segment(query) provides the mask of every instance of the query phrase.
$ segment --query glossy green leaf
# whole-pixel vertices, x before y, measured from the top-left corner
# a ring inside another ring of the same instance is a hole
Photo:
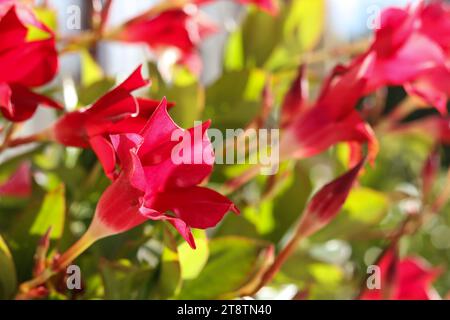
[[[348,215],[352,220],[359,221],[366,224],[375,224],[379,222],[387,212],[389,204],[388,197],[382,193],[366,188],[359,188],[353,190],[348,197],[343,209],[348,212]]]
[[[153,274],[152,268],[135,266],[128,260],[120,260],[116,262],[103,261],[100,268],[104,287],[104,298],[109,300],[132,299],[146,299],[149,287]]]
[[[325,0],[299,0],[297,1],[292,1],[288,8],[289,12],[285,21],[283,31],[287,46],[293,49],[299,49],[303,51],[307,51],[312,49],[319,43],[324,28],[325,8]]]
[[[66,207],[65,196],[65,187],[61,184],[55,189],[47,193],[44,199],[40,210],[30,230],[30,234],[41,236],[45,234],[50,227],[51,229],[50,239],[57,239],[61,237],[63,233],[65,218]]]
[[[245,59],[247,67],[262,67],[270,56],[275,48],[282,40],[282,27],[283,29],[282,14],[275,18],[260,11],[253,11],[246,19],[242,27],[243,36],[242,39]]]
[[[225,237],[223,238],[217,238],[210,241],[210,255],[207,263],[203,270],[197,278],[185,281],[181,291],[177,298],[184,299],[211,299],[224,298],[222,299],[234,298],[239,290],[250,282],[255,277],[264,261],[260,261],[268,247],[267,243],[245,238],[233,237]]]
[[[86,50],[81,50],[80,54],[81,58],[81,83],[84,87],[88,87],[100,81],[104,78],[104,74],[101,68],[93,58],[90,52]]]
[[[182,282],[180,261],[179,260],[178,250],[175,239],[168,229],[165,227],[163,231],[164,232],[163,239],[164,247],[161,256],[158,279],[155,287],[156,291],[153,293],[155,298],[160,299],[165,299],[172,298],[179,290]]]
[[[208,261],[209,253],[208,241],[205,230],[194,230],[193,232],[195,239],[196,245],[196,249],[192,249],[186,241],[185,241],[178,246],[178,252],[181,270],[181,275],[183,280],[187,280],[196,278],[201,272]]]
[[[369,188],[360,187],[351,191],[343,208],[336,218],[323,230],[318,233],[313,239],[322,240],[329,239],[335,237],[347,238],[350,239],[354,237],[363,238],[366,231],[378,226],[378,225],[388,212],[390,202],[387,195]]]
[[[0,299],[7,299],[12,298],[17,288],[17,281],[16,272],[13,259],[6,243],[0,235]]]
[[[43,23],[53,31],[55,31],[57,27],[57,16],[55,11],[50,9],[42,8],[34,8],[33,11],[39,21]],[[36,41],[48,39],[51,37],[51,34],[39,28],[32,25],[28,25],[27,41]]]
[[[113,88],[116,82],[112,79],[105,78],[96,82],[95,82],[88,86],[83,86],[77,89],[78,97],[80,106],[84,107],[88,106],[98,100],[102,96],[106,93],[112,88]]]
[[[260,99],[265,80],[265,75],[257,71],[243,70],[245,71],[231,71],[226,73],[206,90],[206,101],[205,118],[214,119],[213,127],[223,130],[227,129],[244,128],[256,117],[260,109]],[[227,92],[226,96],[223,92]],[[239,117],[235,116],[239,113]]]

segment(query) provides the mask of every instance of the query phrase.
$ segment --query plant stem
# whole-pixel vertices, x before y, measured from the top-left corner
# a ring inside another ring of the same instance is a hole
[[[91,226],[83,236],[76,242],[58,259],[54,265],[47,268],[40,274],[34,278],[21,284],[19,288],[21,294],[25,294],[35,287],[42,285],[59,272],[63,270],[95,242],[99,237],[95,233]]]
[[[111,0],[106,0],[102,10],[101,12],[100,23],[98,28],[98,32],[100,36],[102,36],[104,32],[109,18],[111,6],[113,1]]]
[[[447,173],[447,180],[446,178],[447,183],[445,184],[444,188],[438,197],[435,201],[432,206],[432,210],[437,213],[441,211],[450,199],[450,168]]]
[[[45,269],[40,275],[28,281],[21,284],[19,288],[20,294],[20,295],[28,293],[30,290],[43,284],[44,283],[54,275],[58,272],[51,269]]]
[[[308,237],[303,232],[303,226],[301,222],[300,222],[297,227],[293,236],[286,245],[280,252],[276,257],[273,263],[268,269],[263,276],[260,284],[255,293],[271,281],[281,268],[287,260],[292,254],[298,246],[301,241]]]
[[[13,123],[12,122],[5,130],[4,139],[2,144],[0,147],[0,152],[1,152],[8,148],[8,144],[9,145],[13,135],[17,128],[17,124]]]
[[[49,140],[50,140],[49,133],[48,131],[42,131],[44,132],[37,133],[29,136],[12,139],[10,135],[0,147],[0,152],[1,152],[9,148],[13,148],[24,145],[37,142],[43,142]]]

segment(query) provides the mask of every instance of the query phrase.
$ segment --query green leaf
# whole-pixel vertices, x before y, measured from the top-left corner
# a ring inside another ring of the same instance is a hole
[[[115,84],[115,80],[111,79],[104,78],[104,79],[98,81],[88,86],[81,86],[77,91],[79,103],[82,106],[87,106],[95,102],[100,97],[110,90]]]
[[[282,31],[282,40],[274,49],[270,57],[265,65],[267,69],[273,70],[282,69],[286,69],[286,66],[292,66],[293,70],[295,65],[298,65],[302,53],[313,50],[319,43],[322,37],[324,26],[324,20],[325,4],[324,0],[298,0],[291,1],[284,7],[283,14],[284,17]]]
[[[158,94],[161,96],[167,96],[170,102],[175,102],[175,107],[171,110],[171,114],[176,122],[178,124],[182,127],[188,128],[193,126],[195,121],[202,121],[202,114],[204,107],[204,100],[205,100],[203,87],[197,83],[186,86],[178,86],[166,87]]]
[[[206,95],[206,101],[205,118],[214,119],[213,126],[218,129],[224,130],[229,129],[245,128],[251,120],[257,116],[260,110],[260,100],[265,80],[265,74],[261,71],[254,69],[255,70],[233,71],[227,72],[211,86],[207,88]]]
[[[81,83],[83,87],[88,87],[100,81],[104,78],[104,74],[102,69],[97,63],[92,56],[89,51],[85,50],[80,50],[81,60]]]
[[[384,194],[368,188],[359,188],[353,190],[350,194],[343,208],[351,219],[366,224],[370,224],[374,225],[381,221],[381,220],[387,212],[389,204],[389,198]]]
[[[43,203],[39,212],[29,232],[33,235],[37,235],[41,236],[45,234],[47,230],[51,227],[52,228],[50,236],[51,239],[58,239],[62,236],[64,227],[66,206],[65,199],[65,188],[63,184],[61,184],[55,189],[47,193],[44,199]]]
[[[153,274],[152,268],[135,266],[128,260],[123,259],[116,262],[102,261],[100,268],[104,287],[104,298],[109,300],[134,299],[146,299],[147,297],[148,286],[151,282]]]
[[[52,30],[55,31],[57,28],[57,19],[56,12],[53,10],[42,8],[34,8],[33,11],[39,21],[43,23]],[[28,30],[27,35],[27,41],[29,42],[43,40],[51,38],[51,34],[35,26],[31,25],[27,25]]]
[[[17,279],[16,272],[13,259],[9,250],[3,238],[0,235],[0,299],[8,299],[12,298],[17,288]]]
[[[323,31],[324,25],[325,5],[324,0],[301,0],[297,1],[292,1],[292,2],[289,8],[289,12],[285,21],[283,32],[287,46],[295,50],[307,51],[313,49],[319,42]]]
[[[273,17],[261,11],[252,11],[244,22],[242,29],[243,34],[242,39],[245,59],[246,59],[246,67],[262,67],[270,56],[275,48],[282,41],[282,36],[283,18],[281,14],[277,17]]]
[[[314,277],[315,281],[325,285],[332,286],[338,285],[343,279],[344,274],[341,268],[335,265],[319,263],[314,263],[309,266],[309,270],[310,274]]]
[[[267,239],[271,241],[278,242],[295,223],[305,207],[312,190],[312,184],[307,171],[299,162],[294,168],[292,173],[284,183],[280,191],[274,199],[274,213],[273,218],[275,222],[274,228]]]
[[[176,123],[185,128],[192,127],[195,121],[203,121],[203,112],[205,105],[205,89],[199,82],[183,69],[178,70],[177,77],[175,83],[170,84],[166,84],[158,71],[157,67],[153,64],[149,64],[149,67],[152,80],[151,93],[156,99],[160,99],[165,96],[167,97],[169,102],[175,103],[175,107],[171,109],[170,113]]]
[[[188,280],[196,278],[200,273],[202,271],[208,260],[209,254],[208,242],[205,230],[194,230],[193,232],[197,248],[195,250],[190,247],[188,243],[184,241],[183,243],[178,246],[178,251],[181,269],[181,275],[183,280]]]
[[[236,297],[240,289],[244,287],[252,281],[257,274],[264,262],[263,258],[268,247],[267,243],[251,239],[235,237],[224,237],[210,240],[210,255],[206,266],[197,278],[185,281],[181,291],[177,298],[182,299],[228,299]]]
[[[335,219],[328,226],[312,238],[318,241],[327,240],[333,238],[346,238],[359,237],[363,236],[366,231],[378,226],[381,221],[387,214],[390,204],[389,198],[387,195],[369,188],[360,187],[351,191],[341,211]]]
[[[182,281],[180,265],[176,242],[174,237],[166,227],[164,227],[163,234],[164,246],[161,258],[158,280],[156,286],[156,290],[152,298],[161,299],[165,299],[172,298],[179,291]]]
[[[243,41],[242,36],[243,38],[242,30],[238,30],[231,34],[228,40],[225,51],[224,57],[225,57],[224,61],[224,65],[225,69],[229,71],[236,70],[236,71],[244,69],[244,54]]]

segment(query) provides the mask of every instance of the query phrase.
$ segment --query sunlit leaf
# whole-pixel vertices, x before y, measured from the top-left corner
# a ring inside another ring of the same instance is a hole
[[[100,81],[104,78],[104,74],[101,68],[93,58],[89,51],[85,50],[80,50],[81,60],[81,83],[84,87],[88,87]]]
[[[205,299],[228,298],[233,298],[241,288],[248,284],[258,272],[260,267],[265,262],[261,260],[268,246],[267,243],[244,238],[234,237],[226,237],[210,240],[210,255],[206,266],[197,278],[185,281],[178,298],[183,299]]]
[[[243,35],[242,39],[243,43],[245,60],[248,67],[262,67],[270,56],[277,44],[279,44],[282,40],[282,16],[272,17],[271,16],[259,11],[253,11],[247,18],[242,28]]]
[[[0,235],[0,299],[8,299],[12,297],[16,291],[17,285],[17,281],[16,272],[12,256],[3,238]]]
[[[39,21],[43,23],[49,28],[54,31],[57,29],[57,16],[55,11],[50,9],[42,8],[34,8],[33,11]],[[28,25],[27,41],[36,41],[48,39],[52,36],[49,33],[37,27],[32,25]]]
[[[321,37],[324,28],[325,0],[299,0],[297,1],[292,1],[289,7],[289,12],[286,19],[283,31],[288,46],[293,46],[297,45],[303,51],[307,51],[313,49],[318,43]]]
[[[153,273],[152,269],[148,267],[140,267],[132,265],[130,261],[126,260],[121,260],[117,262],[113,262],[103,261],[100,268],[104,286],[104,298],[112,300],[127,299],[146,299],[148,289]]]
[[[202,230],[195,230],[193,233],[196,240],[196,250],[192,249],[187,242],[184,242],[178,246],[178,251],[182,277],[183,280],[187,280],[196,278],[200,274],[207,262],[209,255],[208,241],[206,236],[206,232]]]
[[[47,193],[44,199],[43,203],[39,212],[29,232],[34,235],[44,235],[49,228],[51,228],[50,238],[54,239],[58,239],[62,236],[64,227],[66,206],[65,199],[65,189],[64,185],[60,185],[55,189]]]

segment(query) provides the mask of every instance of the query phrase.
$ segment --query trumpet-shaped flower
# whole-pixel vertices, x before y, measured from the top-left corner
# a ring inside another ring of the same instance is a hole
[[[102,237],[126,231],[148,220],[164,220],[172,224],[189,244],[195,249],[195,243],[190,228],[206,229],[215,226],[228,211],[239,212],[232,202],[220,194],[199,184],[209,176],[212,170],[214,159],[212,147],[206,133],[209,123],[187,130],[180,129],[172,120],[167,112],[167,105],[165,98],[140,133],[125,133],[111,136],[112,145],[120,160],[121,170],[117,178],[104,193],[99,201],[93,223],[90,230],[97,237]],[[179,162],[175,155],[181,143],[184,147],[179,150],[185,161]],[[191,139],[195,132],[200,133],[200,138]]]

